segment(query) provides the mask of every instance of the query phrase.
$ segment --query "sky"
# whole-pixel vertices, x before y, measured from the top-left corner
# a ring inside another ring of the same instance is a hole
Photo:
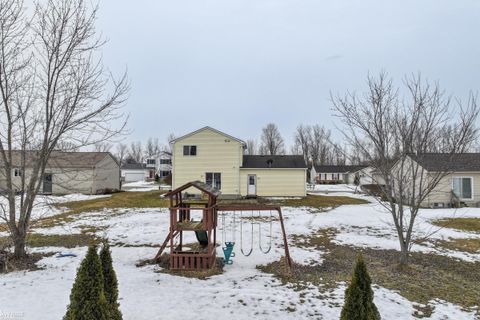
[[[108,40],[102,51],[104,65],[119,77],[126,69],[132,86],[124,111],[129,115],[128,127],[131,133],[123,141],[144,140],[153,136],[165,142],[169,132],[179,136],[205,126],[210,126],[242,139],[260,138],[262,127],[271,122],[276,123],[288,144],[292,144],[295,128],[300,124],[319,124],[332,129],[334,136],[341,136],[334,125],[339,121],[332,115],[330,93],[363,92],[366,88],[366,75],[386,71],[399,86],[404,76],[421,72],[422,77],[438,82],[447,93],[466,99],[470,91],[477,92],[480,88],[480,0],[361,0],[355,1],[333,0],[136,0],[101,0],[97,24],[98,29]]]

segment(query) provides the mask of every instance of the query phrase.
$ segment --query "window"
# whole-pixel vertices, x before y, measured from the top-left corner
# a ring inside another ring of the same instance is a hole
[[[161,178],[166,177],[171,173],[168,171],[160,171],[160,177],[163,177]]]
[[[160,159],[160,164],[164,164],[169,165],[171,164],[171,159]]]
[[[217,173],[207,172],[206,175],[206,184],[215,188],[216,189],[220,190],[221,188],[221,173]]]
[[[156,159],[147,159],[147,164],[151,165],[152,163],[154,165],[156,161],[154,160]]]
[[[196,156],[197,154],[197,146],[193,146],[185,145],[183,147],[183,155],[186,156]]]
[[[454,177],[452,180],[452,190],[455,194],[457,196],[461,199],[473,199],[473,195],[472,188],[473,182],[471,177]]]
[[[22,170],[17,168],[15,169],[14,170],[14,176],[17,177],[21,177],[22,175]]]

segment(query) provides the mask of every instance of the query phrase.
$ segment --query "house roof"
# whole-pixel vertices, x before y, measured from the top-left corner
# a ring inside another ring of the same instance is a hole
[[[96,166],[97,164],[108,156],[111,157],[118,164],[115,158],[108,152],[74,152],[52,151],[46,167],[55,168],[90,168]],[[38,151],[28,151],[12,150],[12,166],[21,166],[23,154],[25,157],[25,167],[32,167],[34,163],[39,160],[39,156]],[[3,160],[0,156],[0,167],[3,163]]]
[[[204,127],[199,129],[182,136],[170,141],[170,143],[174,143],[178,141],[193,135],[204,130],[209,130],[213,131],[230,139],[235,140],[239,142],[245,146],[247,144],[242,140],[240,139],[229,135],[223,132],[208,126],[206,126]]]
[[[306,169],[307,167],[303,157],[304,156],[296,155],[245,155],[243,157],[243,164],[242,168],[291,168]]]
[[[318,173],[344,173],[355,172],[364,168],[369,167],[366,165],[315,165],[315,171]]]
[[[123,170],[141,170],[146,169],[146,164],[142,163],[126,163],[121,166],[122,171]]]
[[[409,156],[418,163],[424,168],[428,171],[436,172],[440,171],[459,172],[480,171],[480,153],[460,153],[456,154],[444,153],[423,153],[425,154],[411,155]]]

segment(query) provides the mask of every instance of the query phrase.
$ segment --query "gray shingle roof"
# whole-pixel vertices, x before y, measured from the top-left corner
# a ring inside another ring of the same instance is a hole
[[[114,157],[108,152],[71,152],[53,151],[50,156],[47,167],[54,168],[92,168],[99,162],[109,156]],[[39,156],[37,151],[28,151],[12,150],[12,166],[21,166],[22,153],[25,157],[25,163],[26,167],[32,167],[34,162],[38,162]],[[1,157],[0,156],[0,166],[4,165]]]
[[[344,173],[355,172],[359,170],[368,167],[365,165],[315,165],[315,171],[318,173]]]
[[[428,171],[436,172],[440,171],[461,172],[476,171],[480,171],[480,153],[461,153],[457,154],[441,153],[424,153],[426,154],[410,155],[415,161]]]
[[[293,155],[273,155],[275,156],[267,155],[243,155],[243,164],[242,168],[294,168],[303,169],[307,168],[306,164],[304,160],[303,156]]]
[[[146,164],[142,163],[126,163],[121,166],[122,171],[123,170],[141,170],[146,169]]]

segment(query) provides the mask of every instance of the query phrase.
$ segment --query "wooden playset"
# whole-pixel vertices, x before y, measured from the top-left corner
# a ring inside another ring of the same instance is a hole
[[[272,225],[275,211],[278,215],[278,219],[280,223],[287,266],[291,270],[291,262],[281,208],[277,206],[261,205],[217,205],[217,198],[222,192],[200,181],[193,181],[169,192],[165,196],[170,198],[170,226],[169,233],[155,257],[157,261],[166,248],[170,246],[170,269],[188,271],[209,269],[214,267],[216,263],[217,229],[218,215],[222,216],[222,247],[224,255],[223,260],[225,264],[232,264],[231,257],[235,256],[234,250],[237,219],[240,226],[240,252],[248,257],[253,251],[253,238],[254,226],[258,225],[259,241],[259,248],[261,252],[266,253],[270,252],[272,245]],[[268,245],[263,247],[261,242],[262,222],[260,212],[270,212],[269,219],[269,237]],[[184,232],[194,232],[199,245],[184,244]],[[248,250],[244,247],[243,234],[245,227],[249,222],[250,226],[251,240]],[[232,214],[233,221],[231,229],[233,237],[227,241],[225,217]],[[190,188],[194,188],[202,192],[202,197],[191,198],[186,196],[185,191]],[[258,212],[258,217],[254,215]],[[245,222],[246,218],[250,220]]]

